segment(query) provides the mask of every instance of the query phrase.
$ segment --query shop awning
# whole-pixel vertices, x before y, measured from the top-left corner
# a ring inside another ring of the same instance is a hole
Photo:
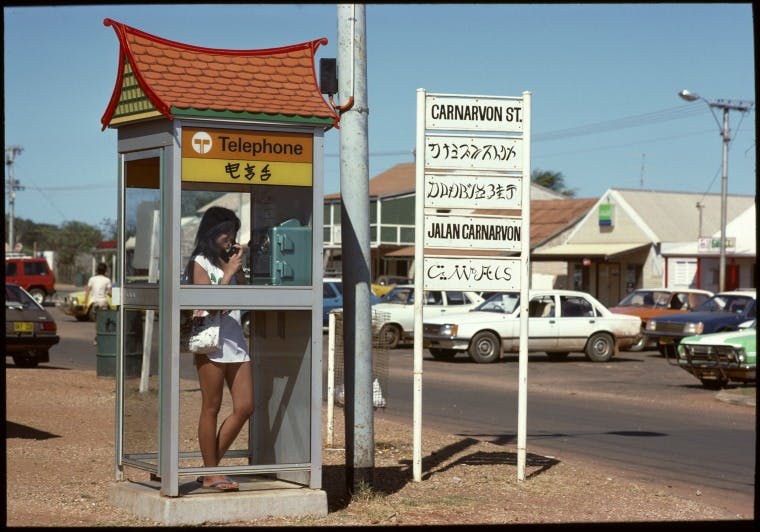
[[[596,243],[594,244],[564,244],[538,251],[533,251],[532,257],[541,258],[545,257],[558,258],[566,257],[583,258],[602,257],[606,259],[640,250],[653,245],[649,242],[645,243],[607,244]]]

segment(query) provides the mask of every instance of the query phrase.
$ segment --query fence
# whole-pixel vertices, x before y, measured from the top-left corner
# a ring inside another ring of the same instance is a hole
[[[334,405],[343,406],[345,401],[344,361],[343,336],[343,314],[339,311],[334,311],[329,314],[328,343],[327,392],[327,444],[332,447],[334,432]],[[388,397],[388,348],[384,335],[379,334],[381,326],[390,319],[389,314],[373,310],[371,319],[372,339],[372,382],[373,408],[386,408]]]

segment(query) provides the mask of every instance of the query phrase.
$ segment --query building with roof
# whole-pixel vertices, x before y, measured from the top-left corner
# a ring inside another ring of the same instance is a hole
[[[415,162],[399,164],[369,179],[370,209],[371,262],[373,279],[380,275],[409,276],[413,275],[414,246],[416,170]],[[536,247],[553,241],[579,221],[595,203],[596,199],[576,199],[568,197],[536,184],[531,184],[531,248]],[[338,274],[341,270],[341,216],[340,193],[325,195],[324,225],[325,270],[331,274]],[[553,263],[546,261],[535,265],[532,271],[533,284],[563,286],[563,277],[566,272],[566,265],[560,261]],[[470,211],[474,214],[495,214],[495,211],[482,209]],[[487,256],[490,252],[478,252]]]
[[[718,291],[718,257],[715,250],[699,249],[700,236],[708,234],[710,242],[720,231],[720,195],[631,189],[608,189],[577,225],[560,239],[541,245],[532,252],[532,261],[561,260],[567,262],[571,288],[589,292],[608,305],[614,305],[628,292],[636,288],[690,287]],[[727,200],[727,237],[736,239],[737,245],[727,251],[727,289],[742,287],[755,287],[754,196],[728,195]]]

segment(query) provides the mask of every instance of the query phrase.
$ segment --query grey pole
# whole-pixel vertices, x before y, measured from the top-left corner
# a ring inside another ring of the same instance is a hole
[[[8,179],[9,201],[9,233],[8,231],[10,252],[14,252],[15,241],[14,222],[14,215],[15,193],[18,188],[14,177],[14,173],[13,169],[15,157],[23,151],[23,148],[19,146],[12,146],[6,149],[6,163],[8,167]]]
[[[723,107],[723,116],[722,135],[723,139],[722,146],[722,177],[721,200],[721,220],[719,272],[719,291],[723,292],[725,288],[726,258],[726,239],[727,195],[727,178],[728,156],[728,146],[730,141],[729,118],[729,107]]]
[[[341,228],[343,284],[345,419],[346,479],[347,488],[351,493],[363,485],[372,487],[374,470],[374,437],[372,391],[372,348],[370,290],[370,244],[368,162],[365,5],[360,4],[339,4],[337,8],[338,24],[338,43],[337,64],[339,83],[339,100],[343,105],[353,97],[353,105],[342,114],[340,126]]]

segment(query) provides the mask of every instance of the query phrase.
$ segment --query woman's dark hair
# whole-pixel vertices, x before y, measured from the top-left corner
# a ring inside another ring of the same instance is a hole
[[[222,234],[235,234],[239,231],[241,224],[239,219],[234,212],[227,208],[214,206],[206,210],[201,219],[195,239],[195,247],[191,255],[185,270],[186,283],[193,283],[193,270],[192,265],[194,257],[198,255],[202,255],[214,264],[218,264],[221,258],[220,251],[215,242],[216,238]]]
[[[97,265],[96,269],[96,273],[100,275],[104,275],[105,274],[107,270],[107,265],[102,262]]]

